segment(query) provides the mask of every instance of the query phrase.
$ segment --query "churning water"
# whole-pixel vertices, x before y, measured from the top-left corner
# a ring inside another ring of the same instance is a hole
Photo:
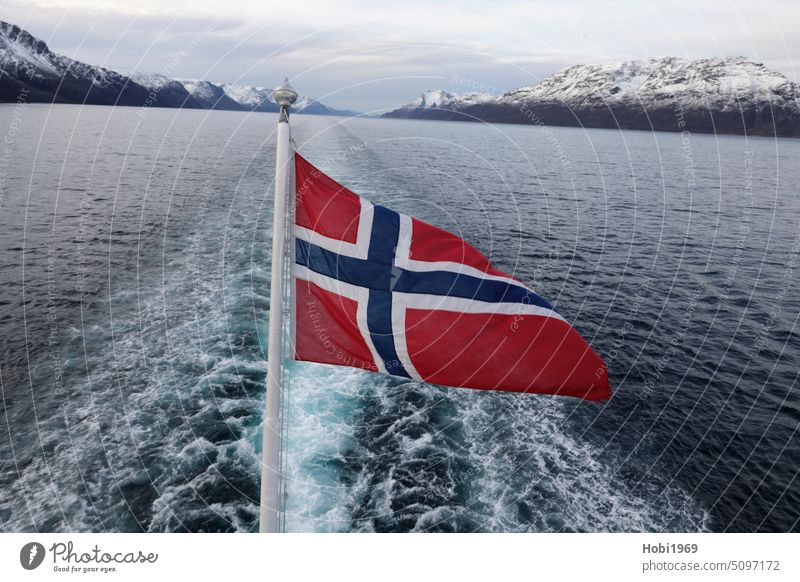
[[[609,364],[614,396],[608,403],[441,388],[344,368],[294,363],[289,366],[287,529],[295,531],[797,531],[800,527],[799,347],[800,145],[798,141],[617,131],[298,116],[293,119],[294,140],[309,160],[369,199],[456,232],[483,250],[497,266],[529,282],[578,328]],[[268,311],[275,116],[270,114],[65,106],[0,106],[0,386],[0,528],[4,531],[256,531]]]

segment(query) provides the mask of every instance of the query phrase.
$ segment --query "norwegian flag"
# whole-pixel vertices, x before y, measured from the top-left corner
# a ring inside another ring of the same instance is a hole
[[[521,282],[495,268],[485,256],[461,238],[412,217],[373,204],[332,180],[298,154],[294,154],[296,175],[295,264],[295,356],[298,360],[354,367],[447,386],[506,391],[555,394],[599,401],[611,397],[605,363],[548,302]]]

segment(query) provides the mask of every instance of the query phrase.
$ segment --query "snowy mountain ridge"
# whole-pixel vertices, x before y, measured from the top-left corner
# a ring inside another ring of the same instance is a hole
[[[745,57],[690,59],[662,57],[609,64],[587,64],[572,66],[548,77],[537,84],[521,87],[499,96],[477,93],[454,94],[439,90],[430,90],[400,108],[384,115],[388,117],[520,123],[676,131],[690,125],[696,132],[751,133],[755,135],[800,135],[800,107],[798,103],[798,86],[781,74]],[[681,118],[685,125],[676,124],[678,109],[688,120]]]
[[[53,102],[63,102],[94,103],[100,101],[106,101],[114,95],[121,104],[146,98],[146,92],[141,86],[131,83],[127,77],[107,68],[87,64],[52,52],[44,42],[15,25],[0,21],[0,101],[8,101],[12,95],[15,101],[18,95],[24,94],[28,100],[42,100],[56,89],[60,95],[53,95]]]
[[[0,103],[21,99],[42,102],[171,107],[252,111],[277,111],[278,107],[272,98],[270,89],[263,87],[213,83],[203,80],[188,80],[172,79],[164,75],[136,71],[114,70],[104,67],[91,65],[51,52],[46,43],[15,25],[0,21]],[[293,108],[294,112],[335,115],[357,115],[353,112],[333,109],[309,97],[300,97]]]
[[[771,100],[797,107],[796,86],[779,73],[770,70],[760,63],[741,57],[690,59],[661,57],[611,64],[594,64],[573,66],[547,78],[537,85],[522,87],[502,96],[501,100],[511,103],[530,100],[567,102],[574,105],[616,103],[640,100],[652,102],[681,100],[684,106],[704,107],[710,104],[735,108],[737,101],[752,102],[762,100]]]
[[[415,100],[403,107],[412,108],[423,108],[434,107],[439,108],[465,104],[474,104],[489,101],[494,98],[492,95],[474,92],[455,94],[440,90],[426,90]]]

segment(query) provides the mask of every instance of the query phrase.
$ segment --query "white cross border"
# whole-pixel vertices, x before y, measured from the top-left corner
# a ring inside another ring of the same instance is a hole
[[[393,291],[391,317],[395,350],[402,365],[413,379],[423,381],[410,359],[406,337],[406,312],[410,304],[416,309],[447,311],[456,313],[522,315],[540,316],[563,320],[563,316],[550,309],[532,304],[487,302],[473,299],[435,295],[398,292]],[[383,360],[375,348],[367,323],[368,288],[350,284],[313,271],[302,265],[294,264],[291,269],[295,278],[312,283],[329,292],[351,299],[357,303],[357,324],[360,332],[371,353],[379,372],[387,373]],[[446,271],[484,279],[500,281],[534,292],[514,278],[488,274],[464,264],[447,261],[428,262],[410,259],[410,247],[412,235],[412,218],[399,212],[400,219],[399,238],[395,254],[394,266],[417,272]],[[361,207],[356,243],[349,243],[324,236],[298,225],[294,226],[293,233],[298,238],[332,252],[354,258],[366,260],[368,256],[374,213],[374,204],[360,197]]]

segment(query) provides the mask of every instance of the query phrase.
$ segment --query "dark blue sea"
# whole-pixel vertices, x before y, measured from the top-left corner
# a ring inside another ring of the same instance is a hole
[[[800,330],[800,140],[440,122],[303,116],[293,117],[293,138],[307,159],[367,198],[458,233],[550,300],[608,362],[614,394],[609,403],[442,388],[350,369],[291,363],[287,404],[287,529],[293,531],[800,531]],[[274,114],[9,104],[0,109],[0,531],[257,531],[274,170]]]

